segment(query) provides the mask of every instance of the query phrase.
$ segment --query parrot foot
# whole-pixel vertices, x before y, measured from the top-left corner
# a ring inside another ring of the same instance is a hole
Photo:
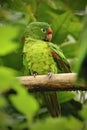
[[[48,75],[49,79],[52,77],[53,73],[51,72],[49,72]]]
[[[37,72],[33,72],[34,79],[37,75],[39,74]]]

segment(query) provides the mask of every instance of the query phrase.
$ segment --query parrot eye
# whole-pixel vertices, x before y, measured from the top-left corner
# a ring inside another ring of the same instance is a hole
[[[41,31],[44,33],[46,33],[46,29],[42,28]]]

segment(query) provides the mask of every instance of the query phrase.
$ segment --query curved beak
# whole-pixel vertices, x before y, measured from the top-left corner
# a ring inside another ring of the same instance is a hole
[[[49,41],[49,43],[52,39],[52,29],[50,28],[49,27],[48,32],[46,37],[46,41]]]

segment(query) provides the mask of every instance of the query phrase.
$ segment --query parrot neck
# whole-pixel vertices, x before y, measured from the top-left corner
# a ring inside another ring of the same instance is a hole
[[[33,33],[29,34],[26,36],[26,39],[34,39],[39,40],[40,38],[40,36],[38,35],[33,34],[35,33],[31,34]]]
[[[29,43],[30,42],[31,43],[36,41],[36,39],[30,37],[26,37],[25,39],[25,43]]]

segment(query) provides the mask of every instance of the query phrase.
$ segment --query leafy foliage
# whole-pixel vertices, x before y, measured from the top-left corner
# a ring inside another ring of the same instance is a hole
[[[79,40],[80,46],[78,54],[79,52],[78,60],[79,58],[78,62],[79,64],[77,66],[78,75],[78,79],[82,81],[79,83],[84,83],[86,87],[87,85],[87,74],[86,76],[87,72],[87,26],[86,28],[87,24],[87,17],[86,15],[85,20],[84,27],[82,33],[82,34]]]
[[[51,119],[48,114],[46,108],[42,107],[44,105],[41,99],[42,106],[40,107],[35,97],[28,92],[19,82],[15,77],[23,74],[22,53],[22,49],[23,45],[21,41],[21,38],[26,26],[29,22],[36,21],[42,21],[46,22],[50,24],[53,30],[53,38],[52,42],[58,45],[63,51],[65,55],[71,64],[72,70],[74,73],[76,70],[75,65],[79,63],[79,71],[84,57],[83,53],[86,53],[86,51],[81,52],[82,46],[80,50],[80,56],[78,57],[79,44],[79,40],[80,35],[82,36],[81,42],[86,44],[86,40],[87,30],[83,26],[85,11],[84,12],[87,2],[79,0],[75,1],[69,0],[62,1],[64,0],[41,0],[43,1],[37,0],[0,0],[0,56],[0,130],[7,130],[14,129],[12,130],[20,129],[18,130],[28,129],[32,130],[47,129],[54,130],[52,129],[67,130],[74,130],[72,129],[82,130],[80,129],[86,130],[87,126],[85,122],[87,121],[87,107],[86,105],[82,107],[80,102],[76,99],[74,99],[76,95],[75,93],[63,92],[58,95],[60,100],[63,116],[57,119]],[[83,36],[81,33],[82,29],[83,27]],[[80,59],[78,63],[78,58]]]

